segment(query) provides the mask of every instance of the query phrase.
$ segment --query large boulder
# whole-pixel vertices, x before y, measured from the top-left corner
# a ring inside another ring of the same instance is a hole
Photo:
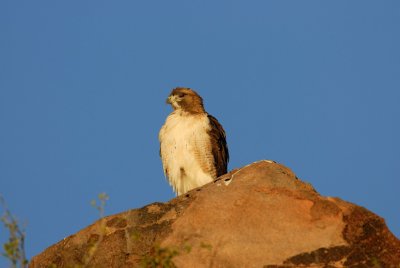
[[[154,203],[141,208],[106,217],[50,247],[32,259],[29,267],[175,267],[257,267],[397,267],[400,263],[400,242],[388,229],[383,219],[364,208],[342,200],[338,198],[324,197],[318,194],[311,185],[298,179],[293,172],[284,166],[270,161],[263,160],[235,170],[200,188],[195,189],[166,203]]]

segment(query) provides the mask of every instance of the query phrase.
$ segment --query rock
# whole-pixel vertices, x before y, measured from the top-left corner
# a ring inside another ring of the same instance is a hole
[[[287,167],[270,161],[259,161],[221,176],[214,182],[193,190],[166,203],[154,203],[141,208],[106,217],[50,247],[32,259],[29,267],[138,267],[142,266],[155,267],[193,267],[267,267],[272,268],[297,267],[397,267],[400,263],[400,242],[388,229],[383,219],[364,208],[336,198],[320,196],[310,184],[301,181]]]

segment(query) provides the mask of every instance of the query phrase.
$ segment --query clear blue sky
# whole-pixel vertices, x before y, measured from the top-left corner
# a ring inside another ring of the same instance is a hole
[[[231,157],[230,170],[261,159],[272,159],[288,166],[302,179],[311,183],[322,195],[335,196],[365,207],[383,217],[396,235],[400,237],[400,1],[93,1],[25,1],[2,0],[0,6],[0,190],[14,214],[27,223],[27,252],[29,258],[65,237],[92,223],[98,214],[89,204],[101,191],[110,195],[105,214],[112,214],[139,207],[155,201],[167,201],[175,196],[164,178],[158,152],[158,132],[171,109],[164,102],[172,87],[178,86],[193,87],[203,96],[207,111],[218,118],[226,130]],[[0,243],[6,239],[5,229],[0,227]]]

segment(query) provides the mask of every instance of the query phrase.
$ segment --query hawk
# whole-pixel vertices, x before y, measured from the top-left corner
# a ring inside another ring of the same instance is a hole
[[[199,187],[212,181],[223,174],[227,173],[227,166],[229,158],[225,132],[223,128],[216,118],[206,112],[203,105],[203,100],[193,89],[179,87],[173,89],[166,101],[172,106],[173,110],[167,118],[159,133],[160,149],[160,154],[162,161],[164,173],[177,195],[181,195],[194,188]]]

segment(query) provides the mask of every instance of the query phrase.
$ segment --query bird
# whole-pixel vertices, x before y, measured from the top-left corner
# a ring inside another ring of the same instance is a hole
[[[177,87],[172,90],[166,101],[174,109],[168,116],[164,124],[159,131],[160,152],[164,173],[175,193],[179,196],[193,189],[204,185],[227,173],[227,168],[229,159],[229,155],[225,132],[222,126],[216,118],[206,112],[203,104],[203,100],[199,94],[193,89],[182,87]]]

